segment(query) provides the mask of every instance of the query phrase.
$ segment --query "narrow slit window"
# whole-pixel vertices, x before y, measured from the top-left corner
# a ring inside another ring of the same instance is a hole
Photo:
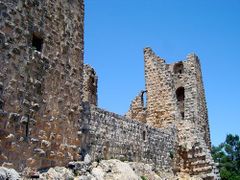
[[[183,120],[184,118],[184,112],[181,112],[181,116]]]
[[[33,34],[32,39],[32,48],[36,50],[37,51],[41,52],[42,51],[43,43],[43,38],[37,36]]]
[[[147,102],[147,96],[146,92],[148,91],[142,91],[141,100],[141,104],[144,110],[145,108],[146,110]]]
[[[145,142],[146,138],[146,131],[143,131],[143,139]]]
[[[181,117],[183,121],[184,119],[184,115],[185,117],[184,112],[184,105],[185,95],[185,91],[184,87],[179,87],[176,91],[177,104],[180,111]]]
[[[4,102],[0,97],[0,110],[4,109],[3,108]]]

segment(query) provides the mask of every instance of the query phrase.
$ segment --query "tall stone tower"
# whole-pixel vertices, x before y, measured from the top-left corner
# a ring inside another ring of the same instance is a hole
[[[38,169],[58,165],[64,165],[71,160],[78,160],[78,147],[80,143],[77,134],[82,107],[83,67],[83,37],[84,7],[83,0],[71,0],[67,1],[63,0],[1,0],[0,5],[1,12],[0,29],[0,138],[1,142],[0,147],[0,163],[7,163],[20,171],[26,166]]]
[[[142,91],[132,102],[126,117],[138,120],[159,128],[176,127],[178,132],[178,147],[176,147],[175,166],[176,173],[184,173],[192,175],[197,175],[202,178],[215,178],[216,165],[212,159],[210,152],[211,146],[207,110],[203,85],[201,69],[199,60],[197,56],[193,54],[189,55],[186,60],[177,62],[172,64],[167,64],[164,59],[159,57],[149,48],[144,48],[145,76],[146,90]],[[144,91],[146,94],[146,102],[143,102]]]
[[[146,122],[154,125],[160,127],[166,127],[171,124],[181,123],[181,121],[185,121],[195,123],[197,127],[200,131],[204,133],[204,139],[209,148],[211,147],[207,111],[204,90],[203,86],[201,69],[199,60],[197,56],[193,54],[189,55],[185,61],[180,61],[176,63],[170,64],[166,64],[164,60],[156,56],[152,50],[148,48],[146,48],[144,53],[145,57],[145,74],[146,86],[147,98],[146,107],[147,113]]]

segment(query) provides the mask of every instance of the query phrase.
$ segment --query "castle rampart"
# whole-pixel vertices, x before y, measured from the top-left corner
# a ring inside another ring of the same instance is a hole
[[[1,0],[0,5],[1,10],[0,31],[0,136],[0,165],[16,168],[19,172],[27,168],[38,170],[55,166],[66,166],[68,162],[82,160],[86,154],[90,154],[93,160],[116,158],[124,160],[143,162],[153,164],[157,170],[172,172],[177,176],[183,173],[205,179],[216,179],[216,166],[213,161],[210,152],[210,138],[206,104],[200,64],[197,55],[189,55],[186,60],[171,64],[167,64],[164,59],[160,58],[149,48],[144,48],[146,90],[140,92],[132,102],[130,109],[125,117],[97,108],[97,84],[98,78],[93,68],[83,63],[84,44],[83,40],[84,28],[84,0],[73,0],[69,1],[61,0]]]
[[[166,129],[155,128],[143,123],[129,119],[124,117],[98,108],[94,106],[85,106],[85,109],[89,109],[88,113],[85,114],[84,121],[82,128],[81,142],[85,141],[82,139],[87,139],[85,147],[83,143],[83,147],[87,149],[82,150],[89,153],[94,160],[109,159],[116,158],[122,160],[132,161],[137,162],[142,162],[154,165],[156,169],[171,172],[173,164],[173,157],[175,154],[175,148],[177,140],[176,132],[177,132],[175,127],[170,127]]]

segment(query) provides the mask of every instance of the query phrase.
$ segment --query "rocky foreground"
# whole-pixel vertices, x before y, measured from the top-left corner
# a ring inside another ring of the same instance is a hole
[[[160,172],[156,173],[152,165],[142,163],[132,162],[123,162],[119,160],[114,159],[108,160],[103,160],[99,162],[91,162],[88,158],[83,161],[70,162],[67,167],[54,167],[36,172],[31,169],[26,168],[23,172],[19,173],[13,169],[4,167],[0,167],[0,180],[25,180],[29,179],[52,180],[177,180],[175,179],[184,180],[200,180],[201,178],[194,177],[190,177],[185,174],[178,174],[176,178],[172,172]]]
[[[170,179],[174,179],[171,173],[166,173],[158,174],[154,171],[153,166],[141,163],[129,162],[124,162],[114,159],[109,160],[103,160],[99,162],[89,162],[85,161],[75,162],[70,162],[68,167],[55,167],[42,171],[38,172],[34,172],[30,169],[26,169],[21,173],[14,171],[16,170],[3,167],[0,168],[0,180],[4,180],[9,179],[7,180],[26,179],[39,179],[46,180],[44,179],[53,180],[148,180],[155,180]]]

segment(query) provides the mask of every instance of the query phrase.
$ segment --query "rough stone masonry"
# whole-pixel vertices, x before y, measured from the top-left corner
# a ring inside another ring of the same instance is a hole
[[[117,159],[154,164],[156,171],[162,171],[171,172],[178,176],[185,173],[193,177],[198,177],[204,179],[217,179],[217,170],[210,153],[211,146],[206,104],[199,60],[196,55],[189,55],[186,61],[182,61],[172,64],[166,64],[164,60],[155,55],[150,48],[144,49],[146,89],[140,92],[138,96],[132,101],[130,109],[125,117],[97,108],[97,79],[96,72],[90,66],[83,63],[84,44],[83,40],[84,30],[84,0],[0,0],[0,126],[0,162],[2,166],[12,167],[22,172],[26,167],[37,171],[38,170],[56,166],[66,166],[68,162],[82,160],[86,154],[90,154],[93,160],[117,158]],[[147,100],[145,104],[143,95]]]
[[[205,179],[217,179],[218,171],[210,153],[211,146],[209,128],[207,110],[203,85],[199,58],[194,54],[189,54],[186,60],[177,62],[172,64],[167,64],[164,59],[159,57],[149,48],[144,48],[145,74],[146,90],[141,91],[132,102],[126,117],[140,121],[152,126],[160,128],[167,128],[175,125],[177,132],[177,146],[175,150],[176,156],[174,161],[175,165],[174,170],[177,173],[184,173]],[[146,102],[144,102],[144,94],[146,94]]]

